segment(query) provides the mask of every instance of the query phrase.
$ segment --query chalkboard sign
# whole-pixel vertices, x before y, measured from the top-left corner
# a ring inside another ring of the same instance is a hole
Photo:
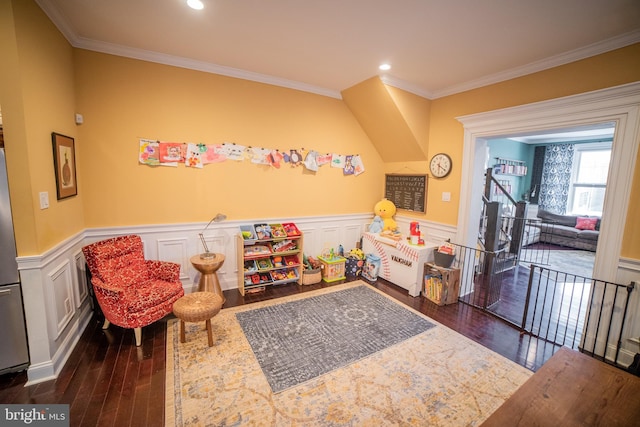
[[[393,202],[397,209],[426,213],[426,203],[427,175],[389,174],[385,176],[385,198]]]

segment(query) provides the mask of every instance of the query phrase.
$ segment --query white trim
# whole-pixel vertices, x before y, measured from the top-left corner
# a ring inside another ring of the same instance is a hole
[[[490,85],[542,71],[591,57],[640,42],[640,30],[636,30],[583,47],[556,55],[518,67],[507,70],[439,90],[432,93],[432,99],[435,99]]]
[[[479,164],[483,159],[473,155],[478,146],[486,145],[486,139],[519,133],[573,127],[589,124],[608,122],[617,123],[612,149],[612,158],[608,181],[610,188],[606,195],[599,243],[594,266],[594,276],[615,282],[618,265],[609,261],[619,257],[629,203],[634,170],[640,136],[640,82],[629,84],[587,93],[515,107],[464,116],[456,118],[464,125],[463,163],[461,185],[461,201],[458,219],[458,242],[475,243],[479,213],[477,203],[471,203],[481,194],[473,183],[483,182]]]

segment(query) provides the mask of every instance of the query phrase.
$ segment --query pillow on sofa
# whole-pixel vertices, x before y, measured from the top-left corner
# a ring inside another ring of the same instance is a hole
[[[576,225],[575,228],[579,230],[595,230],[596,228],[596,224],[598,220],[598,218],[578,217],[576,221]]]

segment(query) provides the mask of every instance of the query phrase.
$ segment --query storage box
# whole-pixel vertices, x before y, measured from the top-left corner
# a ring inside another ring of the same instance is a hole
[[[250,273],[257,272],[258,269],[256,264],[255,260],[246,260],[244,263],[244,273]]]
[[[314,269],[304,269],[302,275],[302,285],[309,285],[319,283],[322,279],[322,275],[321,268]]]
[[[345,266],[346,272],[345,271],[346,276],[350,278],[354,278],[359,277],[362,273],[363,268],[365,264],[364,260],[353,258],[347,257]]]
[[[287,234],[282,224],[270,224],[271,237],[274,239],[286,238]]]
[[[261,223],[259,224],[255,224],[254,226],[256,235],[258,240],[264,240],[271,239],[271,229],[269,225],[265,223]]]
[[[285,230],[287,234],[287,236],[292,237],[300,236],[300,232],[296,225],[293,223],[283,223],[282,225]]]
[[[242,225],[240,226],[241,234],[243,239],[243,243],[246,245],[251,245],[255,243],[257,239],[254,227],[253,225]]]
[[[428,299],[440,306],[456,303],[458,301],[460,285],[460,269],[451,269],[437,266],[432,263],[425,263],[424,268],[423,295]]]
[[[441,252],[440,253],[438,249],[434,249],[434,262],[437,266],[447,268],[449,268],[453,262],[455,258],[455,255],[453,255]]]
[[[284,264],[287,266],[295,266],[300,264],[298,257],[298,255],[287,255],[289,256],[284,256]]]
[[[279,241],[273,243],[272,248],[273,253],[281,253],[293,251],[297,250],[297,242],[292,240],[286,239]]]
[[[330,259],[319,256],[318,259],[322,265],[322,277],[323,281],[328,282],[332,282],[345,279],[345,268],[346,258],[339,256]]]
[[[401,241],[398,242],[393,246],[384,242],[378,234],[366,232],[363,236],[363,250],[365,254],[376,254],[381,260],[381,264],[379,270],[379,277],[388,281],[407,290],[409,295],[413,297],[420,296],[423,288],[423,277],[424,263],[433,261],[434,249],[438,247],[438,243],[427,241],[424,246],[411,245]]]
[[[269,258],[262,258],[257,260],[256,259],[256,264],[259,271],[265,271],[270,269],[273,268],[273,265]]]

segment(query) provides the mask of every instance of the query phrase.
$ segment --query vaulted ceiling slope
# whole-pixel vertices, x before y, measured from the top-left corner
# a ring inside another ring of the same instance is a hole
[[[205,8],[199,11],[188,8],[185,0],[90,0],[35,0],[74,47],[81,48],[253,80],[340,98],[341,92],[379,74],[378,65],[389,62],[393,68],[380,76],[386,84],[432,99],[516,77],[640,42],[640,0],[549,0],[527,1],[499,0],[333,0],[292,2],[287,0],[203,0]]]

